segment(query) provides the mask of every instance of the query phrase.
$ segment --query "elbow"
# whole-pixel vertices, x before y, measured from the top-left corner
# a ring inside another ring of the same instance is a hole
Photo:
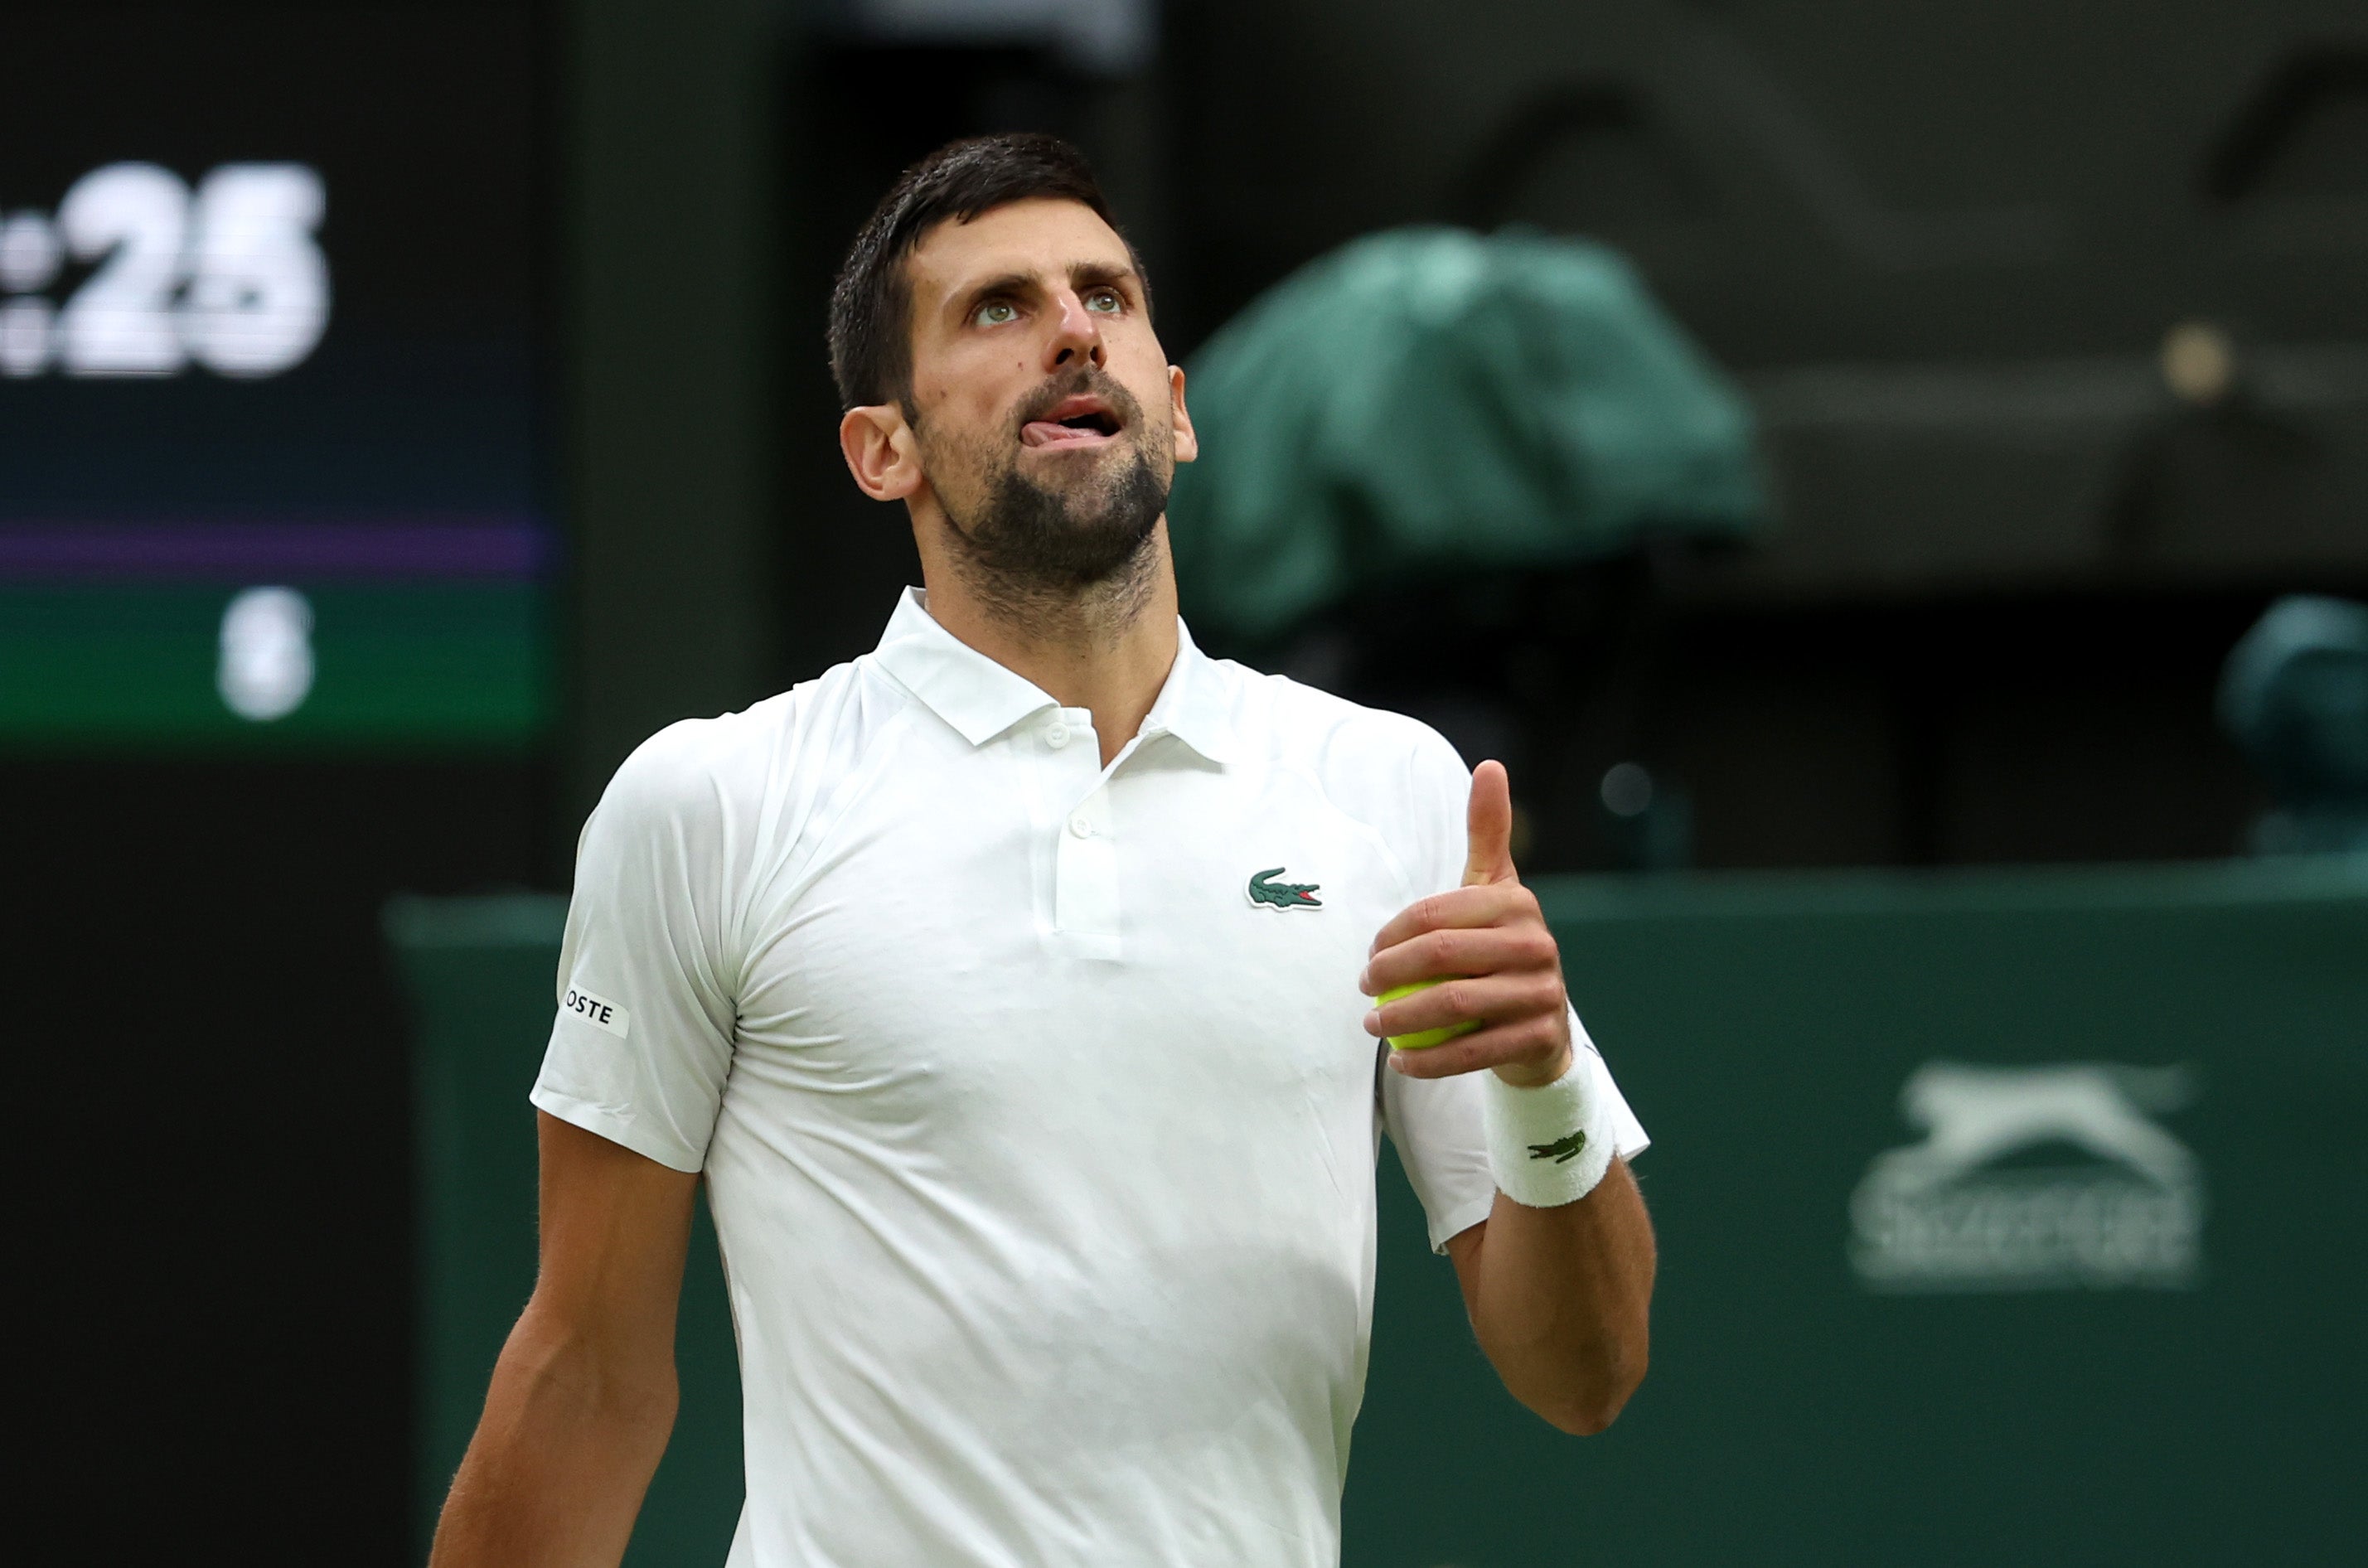
[[[1540,1416],[1562,1433],[1577,1437],[1596,1437],[1610,1427],[1641,1383],[1646,1371],[1646,1356],[1641,1346],[1631,1355],[1622,1355],[1600,1374],[1526,1403]]]
[[[1626,1400],[1622,1397],[1572,1400],[1533,1407],[1540,1415],[1558,1431],[1573,1437],[1594,1437],[1610,1428]]]
[[[522,1398],[568,1413],[568,1419],[609,1430],[653,1434],[661,1449],[677,1414],[679,1393],[671,1345],[621,1347],[607,1336],[540,1311],[532,1301],[504,1349],[495,1376],[514,1381]]]

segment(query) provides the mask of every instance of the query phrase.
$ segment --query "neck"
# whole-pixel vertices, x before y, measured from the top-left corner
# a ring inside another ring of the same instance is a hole
[[[920,535],[924,583],[930,615],[949,634],[1034,684],[1064,706],[1091,711],[1105,767],[1136,735],[1169,675],[1178,650],[1176,590],[1164,518],[1128,572],[1079,591],[1056,590],[999,577],[944,546],[943,540]]]

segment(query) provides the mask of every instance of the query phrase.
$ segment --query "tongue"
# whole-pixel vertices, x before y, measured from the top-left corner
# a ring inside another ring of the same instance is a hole
[[[1031,447],[1047,447],[1092,443],[1108,439],[1100,432],[1089,427],[1074,427],[1048,421],[1034,421],[1024,425],[1021,433],[1022,444]]]

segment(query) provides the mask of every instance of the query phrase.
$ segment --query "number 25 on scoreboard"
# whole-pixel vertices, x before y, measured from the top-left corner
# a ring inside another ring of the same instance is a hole
[[[150,163],[122,162],[101,166],[74,182],[52,221],[38,211],[19,211],[0,225],[0,374],[24,378],[54,368],[74,377],[169,377],[193,362],[227,377],[266,378],[291,369],[311,354],[326,328],[330,304],[329,267],[313,235],[325,213],[324,187],[316,170],[293,163],[230,164],[211,170],[194,191],[174,172]],[[39,294],[58,280],[67,256],[97,266],[60,308]]]

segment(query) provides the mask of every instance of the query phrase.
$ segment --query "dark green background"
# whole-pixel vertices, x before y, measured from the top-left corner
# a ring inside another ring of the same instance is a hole
[[[1371,1378],[1345,1508],[1349,1568],[1474,1568],[1618,1555],[1646,1562],[2336,1562],[2355,1552],[2368,1361],[2358,1346],[2368,1171],[2356,1131],[2368,1107],[2368,864],[2326,861],[2100,871],[1577,881],[1543,884],[1576,996],[1657,1143],[1638,1165],[1663,1244],[1652,1376],[1618,1425],[1598,1439],[1565,1438],[1512,1404],[1474,1349],[1445,1261],[1431,1256],[1405,1181],[1383,1172],[1381,1272]],[[1869,1293],[1847,1266],[1848,1198],[1876,1153],[1917,1140],[1896,1109],[1907,1074],[1935,1058],[2000,1066],[2082,1061],[2190,1067],[2198,1094],[2163,1123],[2200,1157],[2209,1210],[2198,1287],[1934,1295]],[[532,1120],[524,1100],[548,1024],[559,907],[554,900],[404,906],[392,922],[420,1005],[423,1182],[422,1521],[427,1518],[472,1422],[493,1355],[531,1282]],[[731,1343],[711,1243],[701,1242],[684,1312],[685,1411],[631,1562],[720,1563],[737,1495]]]

